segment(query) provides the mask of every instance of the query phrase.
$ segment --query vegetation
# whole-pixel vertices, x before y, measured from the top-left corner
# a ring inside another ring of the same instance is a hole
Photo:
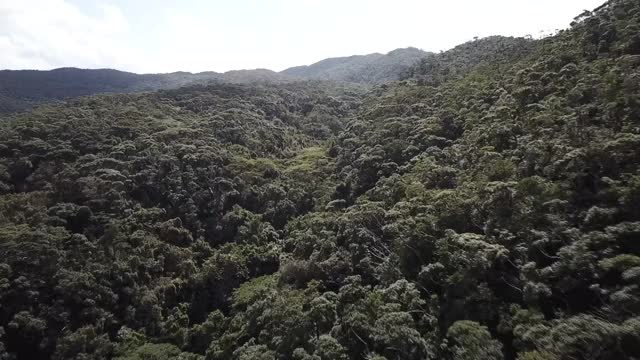
[[[213,72],[197,74],[185,73],[159,74],[151,74],[141,75],[109,69],[98,69],[94,70],[70,68],[62,68],[49,71],[23,70],[14,71],[10,70],[0,70],[0,113],[9,113],[27,110],[41,103],[58,102],[68,98],[73,97],[105,93],[120,93],[158,90],[178,87],[196,83],[205,83],[217,80],[222,75]]]
[[[430,57],[433,54],[414,48],[406,48],[402,49],[397,49],[386,54],[380,54],[376,53],[367,55],[359,55],[347,57],[331,58],[323,60],[308,66],[302,66],[294,67],[284,70],[282,74],[298,78],[322,80],[344,81],[368,84],[379,84],[390,81],[397,80],[410,70],[416,62],[424,58]]]
[[[93,96],[2,118],[0,128],[0,359],[295,359],[299,360],[400,359],[640,359],[640,4],[634,0],[613,0],[576,18],[572,28],[540,40],[493,38],[474,41],[416,64],[403,80],[364,91],[361,87],[319,82],[254,85],[213,84],[150,93]]]
[[[430,54],[414,48],[395,50],[386,55],[378,54],[327,59],[308,66],[295,67],[279,72],[263,69],[229,71],[224,73],[208,72],[197,73],[179,72],[164,74],[137,74],[108,69],[98,69],[94,70],[71,68],[64,68],[47,71],[23,70],[16,71],[6,70],[0,71],[0,114],[4,114],[28,110],[39,104],[57,102],[61,102],[69,98],[104,93],[128,93],[172,89],[192,85],[205,85],[217,83],[248,84],[275,84],[305,80],[325,80],[358,83],[363,85],[380,83],[397,79],[409,72],[414,62]]]

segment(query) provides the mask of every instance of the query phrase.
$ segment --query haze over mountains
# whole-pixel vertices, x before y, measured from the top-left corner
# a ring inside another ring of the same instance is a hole
[[[326,59],[308,66],[300,66],[287,69],[281,72],[282,74],[298,78],[325,80],[347,81],[351,82],[368,83],[377,83],[395,80],[404,73],[419,60],[433,54],[414,48],[395,49],[385,55],[376,53],[367,55],[359,55],[347,57],[333,58]]]
[[[415,48],[406,48],[393,50],[387,54],[379,54],[359,55],[326,59],[308,66],[293,67],[280,72],[275,72],[267,69],[237,70],[220,73],[211,71],[198,73],[178,72],[163,74],[138,74],[110,69],[93,69],[61,68],[48,71],[26,70],[0,70],[0,113],[5,113],[26,110],[37,104],[73,97],[104,93],[120,93],[150,91],[178,88],[182,86],[220,82],[235,83],[275,83],[305,80],[321,80],[342,81],[369,84],[375,84],[399,79],[420,59],[432,54]]]

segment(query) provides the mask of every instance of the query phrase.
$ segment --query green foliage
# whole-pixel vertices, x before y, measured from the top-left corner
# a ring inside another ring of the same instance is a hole
[[[359,88],[322,81],[248,86],[216,84],[149,93],[86,97],[2,119],[0,132],[0,359],[296,359],[310,360],[403,359],[628,359],[640,357],[640,207],[639,142],[640,8],[636,0],[612,0],[595,11],[579,16],[571,28],[540,40],[493,37],[474,41],[416,64],[404,81],[384,84],[366,93]]]
[[[626,254],[621,254],[613,258],[605,259],[600,262],[601,267],[606,270],[616,270],[622,272],[626,270],[631,268],[640,266],[640,257],[634,255]]]
[[[155,344],[147,343],[136,348],[123,350],[124,355],[115,357],[114,359],[121,360],[168,360],[172,359],[187,360],[200,360],[202,357],[195,354],[181,352],[179,348],[171,344]]]
[[[475,322],[471,321],[461,320],[453,324],[447,331],[447,336],[453,344],[451,348],[452,358],[461,360],[484,359],[500,360],[503,358],[500,343],[492,338],[487,328]]]
[[[276,284],[277,280],[275,276],[271,275],[266,275],[260,277],[254,278],[242,284],[241,286],[234,290],[233,297],[233,305],[236,307],[246,307],[258,301],[272,291]]]

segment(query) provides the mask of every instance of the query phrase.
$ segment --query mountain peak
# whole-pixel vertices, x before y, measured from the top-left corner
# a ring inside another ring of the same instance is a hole
[[[417,61],[432,54],[413,47],[394,49],[386,54],[375,53],[364,55],[357,55],[342,57],[329,58],[310,65],[288,68],[280,73],[299,78],[342,81],[365,83],[380,83],[399,79],[402,74],[413,66]]]

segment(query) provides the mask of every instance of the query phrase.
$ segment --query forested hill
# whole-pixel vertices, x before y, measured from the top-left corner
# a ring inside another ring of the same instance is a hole
[[[207,72],[193,74],[186,72],[179,72],[164,74],[138,74],[109,69],[91,69],[61,68],[49,71],[23,70],[14,71],[10,70],[0,70],[0,114],[27,110],[39,104],[64,100],[75,97],[105,93],[127,93],[179,88],[183,86],[201,84],[209,84],[218,82],[237,83],[253,83],[257,84],[267,82],[275,83],[294,80],[288,77],[269,70],[262,69],[238,71],[233,71],[225,73]]]
[[[383,359],[508,360],[639,359],[640,353],[640,4],[637,0],[612,0],[596,10],[579,15],[569,29],[541,40],[494,38],[474,41],[415,64],[404,80],[370,88],[317,81],[259,85],[212,84],[149,93],[91,96],[2,118],[0,130],[0,359],[55,359],[330,360]]]
[[[433,55],[433,54],[414,48],[406,48],[404,49],[397,49],[386,54],[378,54],[360,55],[326,59],[308,66],[300,66],[287,69],[281,72],[283,74],[299,78],[308,79],[343,81],[362,83],[377,84],[399,79],[406,74],[415,63],[422,59]]]
[[[303,80],[326,80],[367,84],[375,84],[398,79],[405,75],[416,62],[430,54],[414,48],[395,50],[386,55],[374,54],[344,58],[327,59],[312,65],[288,69],[280,73],[264,69],[230,71],[225,73],[207,72],[197,73],[179,72],[164,74],[138,74],[108,69],[90,69],[62,68],[49,71],[21,70],[17,71],[5,70],[0,71],[0,114],[28,110],[39,104],[60,101],[75,97],[105,93],[126,93],[172,89],[190,85],[203,85],[222,82],[226,83],[255,84],[292,82]]]

